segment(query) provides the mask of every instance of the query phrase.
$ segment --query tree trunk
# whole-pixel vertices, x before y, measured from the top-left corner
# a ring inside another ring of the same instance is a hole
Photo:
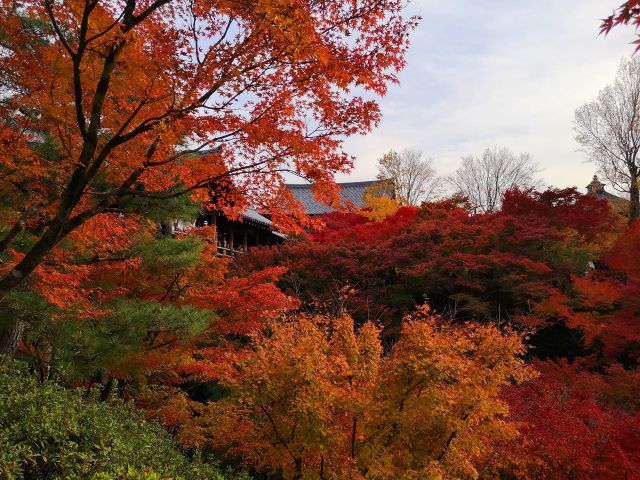
[[[0,251],[4,251],[23,229],[24,227],[22,218],[13,225],[13,226],[7,233],[4,238],[0,242]]]
[[[351,460],[355,460],[356,437],[357,421],[357,417],[354,416],[352,422],[351,444]]]
[[[294,462],[296,471],[295,472],[293,479],[295,480],[299,480],[303,478],[302,471],[302,459],[300,458],[295,458]]]
[[[629,194],[630,192],[629,217],[629,223],[632,223],[635,219],[640,218],[640,195],[638,183],[638,176],[632,173],[631,177]]]
[[[28,278],[38,265],[42,262],[44,258],[59,241],[61,237],[62,227],[57,225],[47,230],[20,262],[8,273],[4,277],[0,279],[0,300],[4,299],[15,288]]]
[[[18,264],[0,280],[0,301],[7,297],[12,291],[24,281],[43,260],[45,256],[59,240],[62,228],[58,227],[57,229],[51,228],[47,231]],[[8,319],[0,319],[0,354],[14,356],[19,344],[22,339],[26,325],[26,323],[21,321],[12,321]]]
[[[108,400],[111,393],[115,384],[114,378],[110,378],[107,382],[102,388],[100,394],[100,400],[101,402],[105,402]]]
[[[6,355],[10,357],[14,356],[22,338],[26,325],[26,323],[22,321],[15,321],[0,325],[0,355]]]

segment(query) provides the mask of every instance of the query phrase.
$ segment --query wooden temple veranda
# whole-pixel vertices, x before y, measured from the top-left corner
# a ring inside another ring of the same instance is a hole
[[[253,247],[272,245],[282,242],[287,236],[275,230],[272,221],[251,208],[241,213],[237,220],[227,218],[222,212],[216,211],[204,213],[196,220],[196,226],[213,226],[215,230],[217,253],[220,256],[234,258],[239,254],[245,253]]]
[[[238,219],[230,219],[219,211],[203,212],[196,221],[191,223],[173,222],[170,227],[172,235],[180,235],[192,227],[212,226],[215,230],[214,236],[216,243],[217,256],[234,258],[254,247],[275,245],[282,242],[288,236],[277,231],[273,223],[266,214],[262,214],[254,209],[247,209],[239,215]],[[316,200],[309,184],[286,185],[293,195],[302,205],[308,215],[314,216],[335,211],[335,209],[322,204]],[[360,208],[364,207],[364,194],[371,187],[381,183],[380,181],[340,183],[340,197],[345,206]]]

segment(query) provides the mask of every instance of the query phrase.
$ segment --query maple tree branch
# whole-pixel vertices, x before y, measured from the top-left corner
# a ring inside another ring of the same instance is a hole
[[[443,449],[436,459],[438,460],[436,461],[442,461],[443,458],[446,453],[452,442],[455,438],[457,434],[457,430],[453,430],[449,436],[447,440]]]
[[[251,173],[266,173],[256,167],[262,166],[274,161],[274,159],[284,155],[292,147],[287,147],[284,151],[275,156],[264,160],[247,165],[236,167],[228,170],[222,174],[207,178],[196,183],[177,192],[165,193],[166,194],[140,191],[129,191],[125,193],[129,195],[142,197],[159,200],[164,200],[178,197],[186,194],[192,191],[208,187],[213,183],[224,178],[236,175]]]
[[[293,452],[290,448],[289,444],[284,439],[280,433],[274,420],[264,405],[261,403],[258,405],[268,420],[271,425],[277,440],[285,449],[288,453],[293,461],[297,469],[299,469],[300,460]]]
[[[190,27],[194,42],[194,49],[196,61],[199,66],[204,65],[200,57],[200,50],[198,33],[197,28],[197,16],[195,11],[194,6],[193,0],[191,0],[189,4],[189,8],[191,16],[191,20]]]
[[[215,49],[223,42],[227,35],[230,30],[231,25],[233,24],[234,18],[233,16],[230,16],[224,31],[219,39],[212,45],[211,49]]]
[[[155,350],[168,346],[177,342],[179,340],[177,339],[173,339],[154,346],[150,346],[150,347],[145,350],[147,351],[151,351]]]
[[[142,134],[147,132],[159,125],[161,121],[171,117],[174,120],[178,120],[195,110],[202,108],[218,110],[224,109],[243,93],[256,84],[261,75],[266,72],[266,65],[278,59],[285,52],[286,48],[282,48],[278,53],[263,61],[249,65],[240,72],[244,74],[261,67],[265,67],[262,74],[244,85],[242,89],[237,92],[222,105],[214,108],[206,106],[206,103],[213,94],[227,81],[226,74],[222,75],[216,84],[199,97],[197,101],[187,106],[174,111],[173,106],[162,114],[147,118],[140,123],[137,127],[125,134],[123,132],[129,124],[130,120],[118,130],[117,134],[112,137],[103,148],[108,153],[114,148],[123,144]],[[274,102],[259,114],[249,121],[248,124],[253,124],[261,118],[268,112],[276,106]],[[215,138],[211,141],[219,141],[237,134],[242,130],[239,128],[234,131]],[[228,63],[230,64],[240,53],[237,52]]]
[[[60,42],[71,57],[73,68],[73,83],[74,91],[76,116],[79,129],[82,136],[86,137],[86,122],[82,108],[82,101],[83,97],[81,80],[80,67],[84,50],[84,45],[81,36],[79,43],[78,51],[74,52],[64,36],[56,20],[50,0],[45,0],[45,6],[51,22]],[[88,6],[85,6],[85,10],[83,14],[83,25],[85,25],[88,14]]]
[[[184,156],[192,154],[200,153],[204,147],[208,145],[208,142],[194,149],[184,150],[163,160],[152,162],[145,162],[145,167],[152,167],[165,165],[174,161]]]
[[[17,236],[17,235],[21,233],[24,228],[24,219],[21,217],[12,227],[7,233],[0,241],[0,252],[4,252],[11,243]]]
[[[121,186],[117,191],[115,196],[110,196],[94,208],[81,213],[70,219],[65,219],[60,226],[55,242],[51,246],[52,248],[59,239],[67,235],[92,217],[117,207],[121,199],[126,196],[127,190],[139,177],[144,170],[144,167],[140,167],[133,172],[130,176]],[[148,158],[152,156],[160,139],[158,137],[149,148],[147,155]],[[56,231],[52,229],[50,231]]]
[[[85,42],[86,46],[87,45],[100,38],[105,35],[114,28],[121,22],[124,17],[125,12],[123,11],[109,26],[102,31],[88,38]]]
[[[448,437],[443,449],[436,459],[440,462],[444,457],[446,453],[453,441],[457,435],[457,431],[455,428]],[[472,412],[474,407],[469,407],[469,410],[462,416],[461,420],[466,421]]]
[[[352,460],[355,460],[356,440],[357,418],[356,416],[353,416],[352,426],[351,439],[351,456]]]
[[[173,287],[177,284],[184,274],[184,273],[185,272],[181,271],[176,274],[171,282],[167,288],[164,294],[159,301],[159,303],[163,303],[167,298],[173,289]]]
[[[98,0],[95,0],[90,2],[85,2],[85,7],[81,21],[80,29],[79,34],[79,46],[77,54],[79,57],[82,55],[81,51],[85,49],[86,43],[86,37],[88,29],[89,17],[92,11],[98,4]]]
[[[103,69],[97,84],[96,89],[92,103],[91,113],[89,121],[88,136],[89,134],[89,141],[93,142],[97,140],[97,136],[101,126],[102,111],[111,80],[111,75],[115,67],[117,57],[121,51],[123,45],[123,41],[119,40],[112,47],[107,55],[103,65]]]
[[[417,396],[419,396],[422,391],[422,387],[428,380],[424,378],[420,379],[414,383],[414,378],[410,378],[407,383],[406,389],[401,396],[401,400],[396,411],[400,414],[404,409],[409,395],[414,389],[418,388],[419,392]],[[390,445],[398,431],[399,424],[396,420],[391,425],[390,430],[386,435],[386,439],[383,443],[382,448],[385,449]],[[368,438],[361,442],[361,444],[371,443],[373,439],[382,435],[385,434],[386,426],[381,426],[377,431],[372,433]]]
[[[141,110],[146,104],[146,100],[141,100],[129,116],[125,120],[117,131],[112,138],[116,138],[120,136],[135,118]]]
[[[68,42],[60,28],[55,18],[55,15],[53,11],[52,5],[50,0],[44,0],[45,8],[52,24],[54,30],[58,38],[65,49],[73,59],[75,53]]]
[[[100,257],[97,255],[88,259],[73,263],[76,265],[90,265],[100,263],[121,262],[129,260],[135,257],[127,256],[120,256]]]
[[[173,0],[156,0],[148,7],[144,11],[137,15],[132,16],[131,21],[128,25],[127,31],[143,21],[158,9],[163,6],[171,2]]]

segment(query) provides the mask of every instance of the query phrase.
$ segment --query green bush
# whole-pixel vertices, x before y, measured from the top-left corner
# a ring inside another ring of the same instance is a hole
[[[169,434],[156,424],[146,421],[132,407],[121,402],[102,403],[49,382],[40,383],[33,375],[28,374],[23,364],[0,358],[0,479],[91,479],[100,480],[221,479],[228,478],[218,470],[198,460],[189,460],[178,451]]]

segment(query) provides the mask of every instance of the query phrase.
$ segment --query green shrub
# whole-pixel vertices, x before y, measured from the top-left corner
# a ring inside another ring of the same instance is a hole
[[[93,398],[86,398],[79,392],[70,391],[50,382],[41,383],[32,375],[28,374],[23,364],[0,358],[0,479],[93,479],[98,480],[223,479],[227,477],[211,466],[197,460],[190,461],[178,451],[169,434],[153,423],[146,421],[132,407],[121,402],[99,403]]]

